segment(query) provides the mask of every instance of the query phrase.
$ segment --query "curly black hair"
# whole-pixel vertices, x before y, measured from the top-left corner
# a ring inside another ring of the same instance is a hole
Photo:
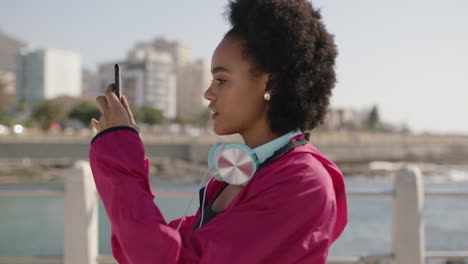
[[[271,73],[273,77],[269,82],[267,88],[272,93],[268,115],[271,130],[275,133],[283,134],[297,128],[303,130],[311,130],[324,121],[328,108],[332,90],[335,85],[336,77],[334,68],[337,51],[333,35],[328,33],[322,21],[320,12],[312,7],[311,3],[304,0],[230,0],[227,7],[226,15],[232,26],[225,37],[230,36],[239,37],[243,44],[243,54],[254,64],[253,73],[264,72]]]

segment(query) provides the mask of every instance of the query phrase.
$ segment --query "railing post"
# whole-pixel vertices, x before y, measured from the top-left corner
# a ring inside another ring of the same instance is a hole
[[[98,200],[91,170],[88,162],[84,161],[77,161],[70,170],[65,181],[65,195],[64,240],[64,264],[97,264],[98,248]]]
[[[395,193],[393,205],[393,233],[392,246],[396,264],[421,264],[425,263],[425,229],[423,217],[424,193],[424,188],[422,176],[418,167],[411,166],[400,169],[397,173],[395,179]]]

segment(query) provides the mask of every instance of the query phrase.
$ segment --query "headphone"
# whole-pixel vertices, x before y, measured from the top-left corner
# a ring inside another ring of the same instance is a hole
[[[208,156],[208,166],[213,177],[222,182],[226,182],[232,185],[246,185],[257,171],[259,167],[266,159],[270,157],[278,150],[283,147],[294,137],[302,133],[299,129],[286,134],[254,149],[240,143],[216,143],[210,150]]]
[[[286,134],[272,141],[253,149],[241,143],[216,143],[210,150],[208,154],[208,169],[205,173],[197,189],[199,189],[203,183],[206,176],[210,174],[219,181],[228,183],[234,185],[246,185],[261,166],[268,163],[289,150],[295,147],[306,143],[308,139],[308,134],[306,134],[306,139],[299,140],[291,144],[288,144],[291,139],[303,133],[298,129]],[[205,201],[208,182],[203,191],[203,198],[200,205],[201,211],[200,221],[198,228],[202,227],[204,216]],[[195,197],[195,191],[185,211],[184,216],[185,217]],[[179,230],[184,220],[181,220],[177,228]]]

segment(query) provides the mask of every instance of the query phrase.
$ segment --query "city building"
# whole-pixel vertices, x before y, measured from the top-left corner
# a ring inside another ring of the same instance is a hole
[[[83,96],[90,97],[95,97],[102,94],[105,88],[106,87],[102,87],[100,81],[98,73],[85,68],[83,68],[82,71],[82,92]]]
[[[122,70],[122,91],[132,107],[147,106],[161,110],[165,118],[172,119],[176,117],[177,106],[176,93],[177,84],[173,58],[168,52],[154,50],[151,46],[141,46],[130,51],[128,61],[103,64],[99,65],[99,77],[101,81],[101,86],[105,88],[107,84],[114,82],[114,64],[119,63]]]
[[[202,112],[208,110],[209,100],[204,99],[203,95],[205,91],[209,86],[211,82],[210,64],[209,60],[200,59],[192,63],[185,65],[181,70],[179,74],[178,85],[178,105],[177,109],[178,117],[183,120],[193,120],[199,117]]]
[[[177,71],[179,68],[184,66],[190,62],[191,56],[191,47],[187,44],[179,41],[173,40],[167,37],[157,37],[151,44],[155,50],[168,52],[172,57]]]
[[[159,52],[165,52],[172,57],[173,65],[173,70],[175,74],[177,82],[176,91],[176,114],[179,119],[189,120],[195,117],[199,114],[201,107],[203,107],[202,96],[202,92],[198,91],[207,83],[204,80],[205,78],[200,68],[204,66],[205,64],[199,62],[191,63],[191,49],[190,45],[179,41],[173,40],[168,37],[159,37],[150,42],[141,42],[135,45],[135,48],[130,51],[128,57],[130,61],[141,60],[141,56],[151,50],[155,50]],[[201,76],[195,76],[198,74],[202,74]]]
[[[0,71],[0,81],[5,87],[4,93],[8,95],[13,95],[15,94],[16,82],[16,77],[14,73],[12,72],[10,72]]]
[[[15,104],[15,83],[16,77],[15,79],[15,74],[11,72],[8,72],[0,71],[0,83],[2,87],[0,91],[0,112],[7,111],[7,112],[11,112]]]
[[[200,59],[191,63],[191,49],[188,44],[170,39],[166,37],[160,37],[150,41],[137,43],[128,53],[125,61],[101,64],[98,73],[102,89],[114,81],[114,64],[119,63],[122,68],[123,91],[131,106],[149,106],[161,110],[166,119],[176,118],[189,121],[195,119],[200,116],[201,112],[207,109],[208,101],[203,99],[203,94],[211,82],[210,61]]]
[[[28,48],[20,50],[17,56],[17,64],[16,81],[17,87],[16,92],[16,96],[19,102],[23,103],[28,107],[33,107],[38,101],[55,98],[59,96],[68,96],[77,97],[81,95],[82,91],[82,78],[81,59],[79,54],[71,51],[49,48],[44,48],[36,49]]]
[[[368,119],[371,108],[355,109],[357,108],[332,108],[327,114],[325,120],[325,127],[330,130],[349,129],[357,129],[365,127],[365,124]]]

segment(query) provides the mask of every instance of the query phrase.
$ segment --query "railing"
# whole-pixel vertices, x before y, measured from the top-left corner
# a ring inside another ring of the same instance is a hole
[[[342,257],[329,257],[328,264],[377,264],[385,261],[400,264],[421,264],[429,260],[463,261],[468,260],[468,251],[425,251],[425,240],[423,214],[423,208],[424,196],[468,197],[468,192],[424,192],[421,171],[416,167],[405,167],[398,171],[396,175],[393,190],[374,192],[351,192],[346,195],[350,197],[370,197],[379,196],[393,197],[393,209],[392,248],[389,254]],[[0,257],[0,263],[52,263],[79,264],[116,263],[111,255],[98,255],[98,198],[88,161],[79,161],[74,165],[66,179],[65,191],[41,190],[7,191],[0,191],[0,197],[12,197],[65,196],[65,211],[64,252],[63,256],[33,257]],[[179,198],[192,196],[189,192],[158,192],[158,197],[164,198],[175,197]]]

